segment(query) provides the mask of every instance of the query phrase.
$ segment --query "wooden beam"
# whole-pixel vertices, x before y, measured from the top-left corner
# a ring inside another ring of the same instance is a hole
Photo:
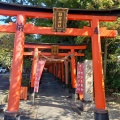
[[[4,32],[15,33],[16,31],[16,24],[14,23],[10,23],[7,25],[0,25],[0,32]]]
[[[105,27],[101,27],[100,30],[100,37],[108,37],[106,38],[111,37],[116,37],[117,35],[117,30],[107,30],[107,28]]]
[[[33,44],[26,44],[25,43],[24,48],[36,48],[47,49],[51,49],[51,45],[39,45],[35,44],[37,45]],[[86,45],[76,46],[77,45],[73,46],[72,45],[70,46],[71,45],[66,46],[62,45],[64,46],[60,46],[59,44],[59,49],[86,49]]]
[[[8,10],[0,9],[0,15],[11,16],[17,16],[19,14],[25,15],[27,17],[36,18],[51,19],[53,18],[53,13],[45,12],[34,12],[22,11]],[[101,21],[114,21],[118,18],[115,16],[100,16],[90,15],[86,15],[72,14],[68,14],[68,20],[91,20],[96,18],[100,20]]]
[[[86,26],[81,29],[79,28],[68,28],[67,27],[66,32],[53,32],[51,27],[38,27],[34,26],[31,24],[26,24],[25,27],[25,33],[30,34],[35,34],[50,35],[54,35],[69,36],[91,36],[93,35],[92,31],[94,29],[90,27],[86,27]],[[117,31],[115,30],[107,30],[106,27],[102,27],[101,29],[100,27],[100,36],[103,37],[116,37],[117,35]]]
[[[62,56],[60,57],[64,56],[68,56],[72,54],[71,52],[67,53],[59,53],[56,55],[52,55],[51,53],[45,52],[41,52],[42,55],[47,56],[55,56],[57,57],[60,56],[58,57]],[[77,56],[85,56],[85,54],[84,53],[80,53],[74,52],[74,55]],[[32,56],[33,55],[33,51],[31,52],[24,52],[24,55],[27,55]],[[39,52],[39,56],[42,56],[40,54]]]
[[[84,27],[83,29],[75,28],[68,28],[67,27],[66,32],[54,32],[52,31],[52,27],[41,27],[33,26],[33,24],[26,24],[24,27],[24,33],[29,34],[34,34],[49,35],[54,35],[69,36],[92,36],[93,34],[92,30],[94,29],[90,27]],[[116,37],[117,35],[117,31],[115,30],[108,30],[104,27],[102,28],[100,28],[100,36],[103,37]],[[16,27],[14,26],[17,26],[13,23],[8,24],[10,25],[0,25],[0,32],[14,32],[16,31]]]
[[[91,30],[92,32],[92,28],[88,27],[84,27],[83,29],[75,28],[66,28],[66,32],[54,32],[52,31],[52,27],[38,27],[34,26],[31,24],[26,24],[25,27],[25,33],[30,34],[36,34],[49,35],[53,35],[68,36],[91,36],[92,35]]]

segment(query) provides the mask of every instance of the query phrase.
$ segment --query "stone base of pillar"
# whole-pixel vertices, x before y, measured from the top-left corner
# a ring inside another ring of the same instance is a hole
[[[64,88],[66,93],[69,93],[69,86],[65,84],[65,88]]]
[[[79,103],[78,106],[79,110],[86,112],[89,111],[94,111],[94,102],[90,101],[89,102],[85,101],[80,101],[79,99]]]
[[[76,101],[77,97],[77,95],[75,91],[75,88],[72,88],[71,90],[72,100],[75,101]]]
[[[75,90],[77,89],[73,88],[72,89],[72,93],[75,93]]]
[[[109,120],[109,117],[108,110],[103,110],[95,109],[94,112],[94,119],[97,120]]]
[[[30,94],[33,94],[34,90],[34,87],[30,87]]]
[[[29,96],[29,100],[33,100],[35,95],[34,94],[34,87],[30,87]]]
[[[66,88],[69,88],[69,85],[67,84],[65,84]]]
[[[11,112],[5,111],[4,116],[4,120],[20,120],[20,113],[18,112]]]
[[[62,83],[62,88],[65,89],[66,87],[65,83],[63,81]]]

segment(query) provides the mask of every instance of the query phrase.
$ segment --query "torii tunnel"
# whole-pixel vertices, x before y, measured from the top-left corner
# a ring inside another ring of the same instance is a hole
[[[92,47],[92,52],[93,68],[94,74],[95,104],[95,109],[94,113],[95,117],[95,120],[107,120],[109,119],[108,115],[108,111],[106,109],[106,103],[104,87],[104,80],[102,64],[101,51],[101,37],[114,37],[118,36],[116,30],[108,30],[104,27],[100,27],[99,22],[111,22],[116,21],[117,17],[116,16],[120,14],[120,10],[119,9],[113,10],[93,10],[69,9],[67,20],[79,21],[83,20],[85,21],[89,21],[91,25],[88,27],[84,26],[83,28],[66,28],[66,32],[54,32],[52,31],[52,27],[47,27],[35,26],[32,24],[26,23],[26,18],[33,18],[52,19],[53,17],[53,10],[50,8],[42,8],[29,6],[25,6],[12,4],[8,4],[0,2],[0,15],[11,16],[16,16],[16,25],[15,23],[11,23],[8,25],[0,25],[0,32],[6,32],[15,33],[14,48],[12,64],[12,68],[10,78],[11,79],[10,84],[10,89],[9,93],[8,106],[4,119],[7,120],[11,114],[16,114],[19,112],[20,92],[21,86],[22,72],[23,60],[25,44],[25,34],[34,34],[49,35],[70,36],[87,36],[91,37]],[[73,88],[75,84],[73,82]],[[73,61],[71,62],[74,62],[74,58]],[[70,51],[73,52],[75,51]]]
[[[51,65],[52,68],[55,68],[53,69],[51,71],[51,68],[49,68],[49,72],[53,73],[54,75],[55,76],[62,79],[62,81],[66,83],[67,86],[68,84],[68,79],[67,77],[68,75],[67,73],[65,77],[67,78],[67,79],[65,79],[67,81],[64,81],[64,67],[63,66],[65,61],[65,66],[68,67],[66,66],[68,57],[71,57],[71,64],[72,70],[71,68],[72,73],[71,71],[72,77],[72,88],[76,88],[76,68],[75,57],[78,56],[84,56],[84,53],[79,53],[74,51],[77,50],[82,50],[86,49],[86,45],[69,45],[57,44],[57,45],[60,51],[61,50],[69,50],[68,52],[64,52],[60,53],[59,51],[59,53],[55,55],[50,52],[41,52],[41,50],[48,50],[46,49],[50,50],[53,48],[51,47],[55,45],[53,44],[39,44],[29,43],[25,43],[24,48],[34,49],[34,51],[28,52],[24,52],[24,55],[32,55],[33,57],[32,69],[31,82],[31,88],[35,87],[34,86],[35,76],[37,64],[37,60],[38,56],[42,57],[47,56],[49,56],[48,59],[49,62],[46,63],[48,67],[49,66]],[[50,56],[54,57],[54,61],[53,63],[52,57],[50,61]],[[65,73],[68,72],[68,68],[65,68],[66,69]],[[36,57],[35,53],[38,52],[37,54],[38,54]],[[61,69],[63,70],[60,70],[60,66],[62,66]],[[58,69],[56,69],[56,64]],[[58,71],[58,72],[55,71],[59,70]],[[62,59],[59,59],[60,58]],[[56,62],[55,61],[56,59]]]

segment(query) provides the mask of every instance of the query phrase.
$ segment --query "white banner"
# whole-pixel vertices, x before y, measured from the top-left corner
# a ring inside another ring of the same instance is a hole
[[[38,92],[39,88],[39,84],[43,70],[46,60],[44,59],[40,59],[42,60],[38,60],[37,64],[36,75],[34,85],[34,92]]]

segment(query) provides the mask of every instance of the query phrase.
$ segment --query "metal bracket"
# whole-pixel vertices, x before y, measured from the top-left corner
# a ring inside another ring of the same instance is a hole
[[[98,27],[94,28],[94,34],[99,34],[100,33]]]
[[[16,26],[16,31],[20,31],[23,32],[24,30],[24,26],[21,22],[20,25],[18,22]]]

